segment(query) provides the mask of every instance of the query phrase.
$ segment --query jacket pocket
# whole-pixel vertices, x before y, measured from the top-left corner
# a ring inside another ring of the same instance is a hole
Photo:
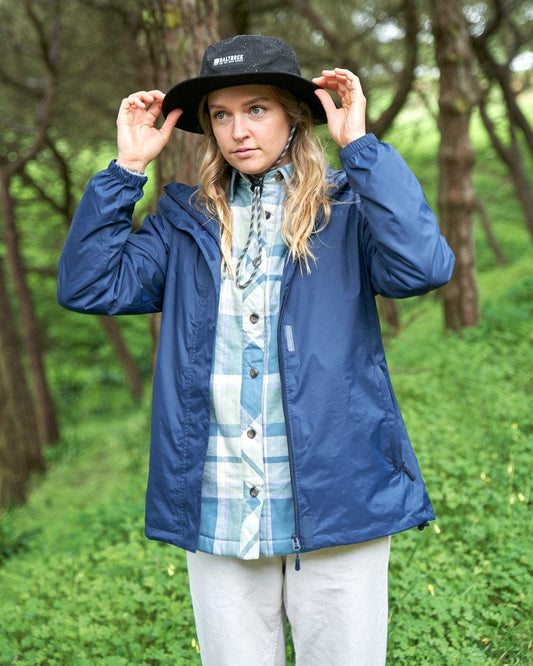
[[[397,471],[403,471],[404,467],[401,436],[403,429],[403,424],[390,382],[385,372],[381,366],[376,366],[376,371],[377,383],[383,414],[383,430],[382,437],[384,454],[394,466]]]

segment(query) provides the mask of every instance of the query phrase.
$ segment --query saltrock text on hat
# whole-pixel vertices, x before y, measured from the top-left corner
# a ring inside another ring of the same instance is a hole
[[[244,62],[244,54],[235,54],[233,55],[229,55],[215,58],[213,62],[214,67],[226,65],[236,63]]]

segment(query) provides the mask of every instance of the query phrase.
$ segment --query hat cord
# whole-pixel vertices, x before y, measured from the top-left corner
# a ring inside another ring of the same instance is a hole
[[[293,124],[290,131],[287,141],[283,150],[276,162],[260,176],[250,175],[252,196],[251,199],[251,219],[248,237],[244,248],[239,258],[236,269],[236,283],[239,288],[244,289],[250,285],[255,278],[262,261],[262,232],[263,232],[261,220],[261,199],[265,177],[268,172],[276,168],[285,156],[293,139],[297,124]],[[247,280],[243,281],[245,276],[241,274],[242,265],[251,245],[254,229],[256,227],[258,250],[258,254],[252,261],[253,270]]]

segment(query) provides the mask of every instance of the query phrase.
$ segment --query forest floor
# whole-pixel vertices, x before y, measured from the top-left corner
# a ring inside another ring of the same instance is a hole
[[[387,354],[394,386],[438,519],[422,532],[415,530],[393,536],[390,577],[390,618],[388,664],[521,665],[533,663],[532,537],[531,532],[531,463],[533,452],[533,259],[531,240],[512,201],[512,190],[495,165],[476,174],[476,185],[491,213],[497,235],[508,258],[507,266],[498,266],[480,228],[476,228],[477,260],[482,313],[481,324],[458,333],[444,332],[441,301],[434,294],[400,303],[402,329],[396,332],[385,329]],[[62,441],[47,452],[48,472],[34,480],[27,505],[0,513],[0,664],[90,666],[200,664],[183,553],[174,547],[146,540],[143,535],[144,494],[148,461],[149,401],[131,405],[125,388],[95,370],[89,384],[89,361],[78,356],[69,372],[86,378],[86,394],[61,395]],[[408,146],[429,198],[434,200],[435,146],[423,141],[423,126],[400,127],[397,132],[399,148]],[[288,664],[294,663],[290,638],[287,645]],[[53,369],[55,380],[61,379],[61,369]]]

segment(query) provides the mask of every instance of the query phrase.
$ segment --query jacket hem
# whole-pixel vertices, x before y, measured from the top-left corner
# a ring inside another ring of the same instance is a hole
[[[194,543],[176,533],[145,525],[145,535],[147,539],[169,544],[191,552],[196,552],[197,549],[195,541]]]
[[[404,532],[412,529],[426,527],[430,521],[436,520],[433,511],[431,510],[416,517],[410,516],[400,521],[370,526],[363,529],[317,536],[315,534],[312,539],[312,545],[302,544],[301,553],[310,552],[329,547],[357,544]]]
[[[313,536],[311,546],[302,544],[301,553],[311,552],[325,548],[358,544],[389,536],[413,529],[425,527],[436,518],[432,510],[429,509],[415,517],[409,516],[398,522],[372,525],[363,529],[317,536]],[[203,552],[212,552],[200,547],[195,541],[194,545],[175,533],[146,526],[145,535],[148,539],[170,544],[191,552],[199,550]],[[261,553],[260,557],[278,556],[292,554],[293,549],[286,553],[275,553],[268,555]],[[232,553],[212,553],[218,556],[238,557]]]

